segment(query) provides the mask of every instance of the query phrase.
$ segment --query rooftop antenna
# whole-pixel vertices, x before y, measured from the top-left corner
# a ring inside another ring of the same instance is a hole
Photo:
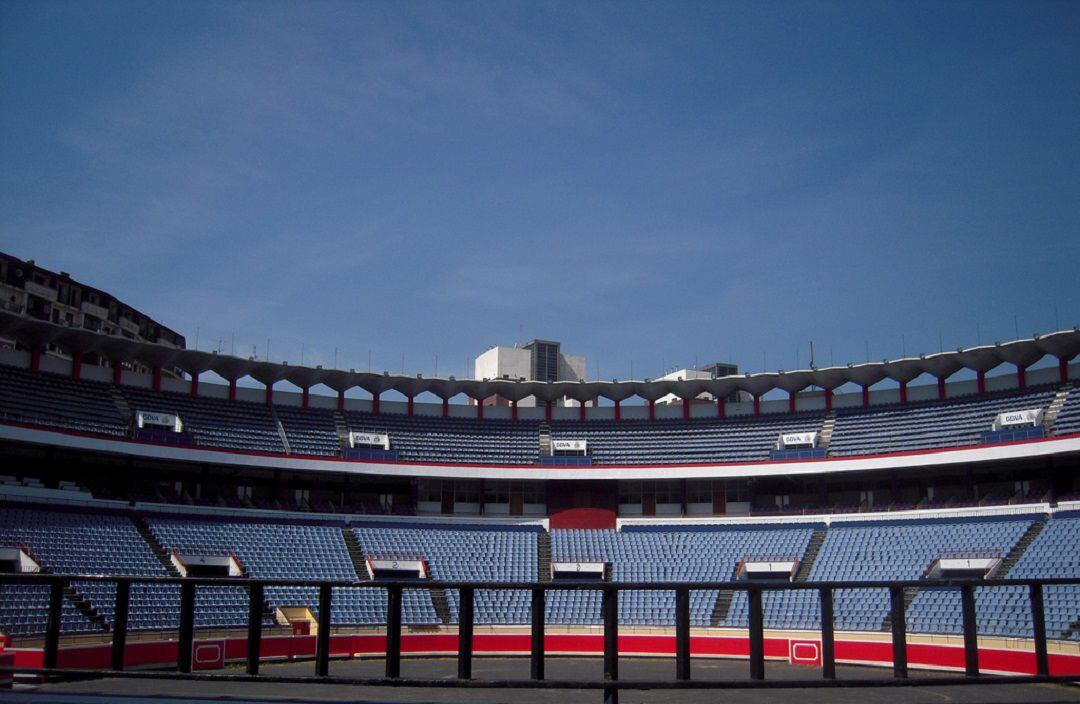
[[[198,325],[196,328],[195,349],[198,350],[199,346],[199,340],[200,330]]]
[[[523,325],[519,322],[519,327],[518,342],[516,346],[521,347],[523,340]]]
[[[1018,316],[1014,314],[1013,319],[1014,317],[1014,327],[1015,335],[1014,339],[1020,339],[1019,333],[1018,330]]]
[[[334,349],[334,369],[338,369],[338,349],[336,346]]]
[[[809,342],[809,365],[812,370],[815,366],[814,345],[812,338]]]
[[[303,366],[304,364],[304,360],[305,346],[303,342],[302,342],[301,346],[300,365]]]

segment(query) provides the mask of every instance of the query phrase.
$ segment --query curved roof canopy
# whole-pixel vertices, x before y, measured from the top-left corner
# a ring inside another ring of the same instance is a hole
[[[867,387],[887,378],[904,384],[925,372],[943,378],[965,367],[982,373],[1005,363],[1028,366],[1048,354],[1067,361],[1080,354],[1080,328],[1010,342],[880,362],[804,370],[738,375],[702,380],[541,382],[500,379],[468,380],[323,369],[260,361],[127,339],[23,317],[0,310],[0,335],[32,348],[55,344],[73,353],[96,354],[115,362],[138,362],[150,367],[171,367],[195,375],[211,370],[229,381],[248,376],[268,385],[284,379],[303,389],[322,383],[340,393],[356,386],[376,395],[392,388],[411,398],[427,391],[446,399],[461,393],[476,400],[495,395],[518,401],[531,395],[542,401],[565,397],[587,402],[601,397],[618,402],[636,395],[646,399],[656,399],[670,393],[683,398],[693,398],[705,391],[722,398],[738,390],[758,396],[776,388],[795,393],[810,386],[833,389],[850,382]]]

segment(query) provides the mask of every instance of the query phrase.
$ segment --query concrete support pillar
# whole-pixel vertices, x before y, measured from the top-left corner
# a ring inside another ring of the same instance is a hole
[[[579,407],[579,420],[584,421],[587,417],[587,413],[586,406],[584,401],[581,401]]]
[[[724,398],[717,398],[717,417],[722,418],[726,417],[726,402]]]
[[[407,396],[407,417],[414,417],[414,397],[410,395],[411,396]]]
[[[795,413],[796,409],[797,392],[793,391],[789,393],[789,413]]]
[[[621,420],[621,402],[617,400],[614,403],[614,418],[617,422]]]
[[[191,373],[190,386],[190,396],[198,396],[199,386],[199,372]]]
[[[515,400],[511,400],[511,420],[515,422],[518,418],[518,402]]]
[[[237,397],[237,383],[236,379],[231,379],[233,380],[229,380],[229,390],[228,399],[231,401],[236,401]]]
[[[380,402],[381,392],[373,393],[371,411],[374,414],[380,414]]]
[[[902,405],[907,403],[907,382],[900,382],[899,388],[900,402]]]
[[[553,401],[547,400],[545,403],[545,419],[547,422],[551,422],[553,415]]]
[[[123,366],[122,362],[118,361],[114,361],[112,365],[113,375],[113,385],[119,385],[122,383],[123,375]]]
[[[310,407],[310,388],[306,387],[302,389],[302,408],[306,409]]]
[[[648,399],[648,416],[649,420],[655,420],[655,399]]]
[[[40,347],[36,346],[31,348],[31,370],[36,372],[40,370],[40,366],[43,349]]]
[[[1017,364],[1017,382],[1018,388],[1022,389],[1026,389],[1026,366]]]
[[[76,380],[81,379],[82,363],[82,354],[79,352],[74,352],[72,355],[71,377]]]
[[[345,392],[343,389],[338,391],[337,400],[337,411],[345,411]]]
[[[824,389],[824,395],[825,411],[828,412],[832,410],[833,394],[833,389]]]
[[[692,399],[683,399],[683,403],[682,414],[683,420],[688,420],[691,418],[692,404]]]
[[[442,418],[449,418],[449,399],[445,397],[442,401]]]
[[[980,369],[977,373],[977,392],[980,394],[985,394],[986,390],[986,372]]]
[[[946,382],[945,377],[937,377],[937,396],[939,400],[944,400],[946,397]]]
[[[484,406],[482,400],[478,400],[477,405],[477,416],[476,416],[478,420],[484,420]]]
[[[760,395],[753,395],[753,415],[760,415]]]
[[[865,385],[861,387],[861,403],[863,408],[869,407],[869,387]]]
[[[273,384],[265,384],[265,402],[268,406],[273,404]]]
[[[1059,359],[1059,380],[1062,384],[1068,381],[1068,360],[1063,357]]]
[[[160,367],[154,367],[152,370],[152,384],[153,390],[157,391],[161,391],[162,377],[162,371]]]

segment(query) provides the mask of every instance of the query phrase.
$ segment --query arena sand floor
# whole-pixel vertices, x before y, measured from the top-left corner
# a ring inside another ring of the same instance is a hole
[[[306,702],[471,702],[521,704],[598,704],[603,698],[597,690],[463,689],[432,689],[369,687],[335,684],[236,683],[108,678],[91,680],[57,682],[34,686],[17,685],[14,690],[0,691],[0,701],[27,704],[197,704],[215,699],[236,704]],[[874,704],[955,702],[961,704],[1080,702],[1080,687],[1072,685],[1034,684],[881,688],[754,690],[740,689],[621,691],[621,704],[656,702],[667,704],[692,704],[719,702],[739,704],[841,704],[870,702]],[[600,680],[602,667],[600,658],[549,658],[545,664],[549,680]],[[675,672],[671,659],[620,658],[620,677],[624,680],[671,680]],[[529,664],[526,658],[475,659],[472,673],[476,679],[528,679]],[[701,680],[746,680],[748,667],[745,661],[695,659],[691,677]],[[454,679],[457,661],[451,658],[402,660],[402,677],[433,679]],[[383,660],[332,660],[330,676],[362,678],[382,676]],[[800,680],[817,678],[819,671],[778,662],[766,662],[767,680]],[[262,675],[314,676],[313,662],[263,664]],[[889,677],[892,671],[877,668],[838,667],[838,679],[859,680]],[[943,674],[912,671],[911,675],[939,677]]]

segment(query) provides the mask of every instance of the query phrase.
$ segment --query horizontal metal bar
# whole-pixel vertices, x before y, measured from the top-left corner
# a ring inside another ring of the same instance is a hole
[[[773,591],[862,588],[871,589],[885,589],[893,587],[937,587],[960,588],[964,586],[992,587],[1048,585],[1080,585],[1080,578],[1002,579],[998,580],[954,579],[794,582],[766,580],[746,580],[723,582],[630,582],[562,581],[546,583],[530,582],[472,582],[429,580],[397,581],[370,581],[219,578],[123,577],[97,575],[26,573],[0,574],[0,583],[48,583],[74,580],[94,582],[141,584],[177,584],[192,583],[204,586],[248,586],[255,584],[270,586],[320,587],[324,585],[363,589],[384,589],[390,587],[405,589],[426,589],[435,584],[448,589],[469,588],[473,589],[526,590],[542,588],[548,591],[602,590],[609,587],[621,590],[669,591],[685,587],[695,590],[729,589],[746,591],[752,588]]]
[[[886,678],[826,680],[822,679],[771,680],[537,680],[436,679],[315,677],[234,674],[222,675],[196,673],[180,674],[172,672],[128,670],[120,672],[86,669],[61,669],[0,667],[0,673],[10,673],[81,678],[115,678],[220,682],[253,682],[287,684],[306,684],[310,683],[381,687],[402,687],[468,689],[583,689],[599,690],[615,688],[628,690],[729,689],[808,689],[921,687],[1010,684],[1066,683],[1080,681],[1080,675],[966,676],[920,677],[901,679]]]

